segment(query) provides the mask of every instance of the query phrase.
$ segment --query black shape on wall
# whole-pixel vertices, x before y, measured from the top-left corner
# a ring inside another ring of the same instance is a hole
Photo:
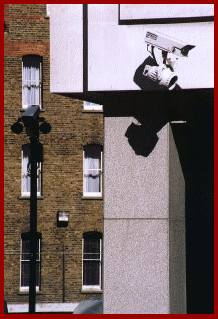
[[[143,125],[138,125],[134,123],[131,123],[126,132],[125,135],[128,139],[128,141],[131,146],[134,150],[136,155],[141,155],[146,157],[151,153],[155,146],[158,140],[158,137],[155,131],[146,131],[145,126]]]

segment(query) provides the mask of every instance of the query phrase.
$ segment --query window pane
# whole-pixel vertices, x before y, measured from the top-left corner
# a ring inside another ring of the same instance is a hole
[[[89,145],[85,147],[85,158],[100,159],[101,155],[101,147],[98,145]],[[93,165],[92,168],[94,168]]]
[[[38,261],[36,264],[36,286],[39,287],[40,285],[40,264]]]
[[[21,265],[21,287],[27,287],[29,286],[29,282],[30,266],[30,262],[28,261],[26,262],[22,262]],[[40,283],[40,264],[38,261],[36,264],[36,286],[39,287]]]
[[[25,106],[36,105],[40,105],[41,83],[40,75],[40,71],[41,57],[37,56],[30,56],[32,55],[23,57],[23,105]]]
[[[100,259],[100,240],[96,239],[85,239],[84,242],[84,259]]]
[[[99,279],[100,271],[100,265],[99,261],[84,261],[83,264],[83,285],[99,285],[100,283]]]
[[[41,164],[40,163],[36,164],[38,165],[37,172],[37,193],[41,194]]]
[[[84,165],[84,191],[87,192],[101,192],[101,185],[100,180],[101,180],[100,176],[101,172],[101,147],[97,145],[90,145],[85,148]]]
[[[98,239],[85,239],[84,242],[84,253],[100,253],[100,240]]]
[[[22,260],[30,260],[30,241],[28,240],[23,240],[22,243]]]
[[[28,163],[29,165],[30,155],[30,150],[29,145],[24,145],[22,148],[23,153],[22,164],[22,192],[25,193],[30,193],[30,182],[31,184],[30,176],[28,168],[29,168]]]
[[[29,286],[29,282],[30,264],[30,240],[28,239],[22,239],[22,243],[21,262],[21,287],[27,287]],[[36,265],[36,286],[39,287],[40,281],[40,257],[39,248],[40,242],[41,241],[37,240],[37,246]]]
[[[29,262],[22,262],[21,265],[21,287],[29,286]]]
[[[27,195],[29,195],[31,190],[31,173],[30,154],[30,146],[28,143],[27,145],[23,145],[22,150],[22,194]],[[41,194],[41,163],[37,163],[37,191],[38,195]]]
[[[46,15],[49,16],[50,16],[50,4],[46,4]]]

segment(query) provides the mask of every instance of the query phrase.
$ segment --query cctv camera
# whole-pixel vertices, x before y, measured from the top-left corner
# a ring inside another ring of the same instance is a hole
[[[156,86],[160,86],[162,88],[171,90],[178,86],[176,83],[178,79],[178,77],[175,72],[175,70],[179,57],[187,57],[190,50],[194,48],[195,46],[183,42],[179,40],[176,40],[160,33],[147,31],[145,41],[147,44],[147,50],[150,54],[150,63],[148,58],[142,71],[142,77],[140,81],[136,82],[138,76],[134,75],[134,80],[139,86],[144,88],[145,85],[141,82],[148,82],[147,80],[151,80]],[[146,76],[146,81],[144,80]]]
[[[178,79],[178,76],[165,65],[163,64],[159,65],[161,66],[154,66],[146,65],[143,72],[143,75],[146,76],[153,81],[158,83],[161,86],[163,86],[169,89],[170,90],[174,88],[176,83]]]
[[[183,57],[187,57],[190,50],[194,48],[196,46],[188,44],[187,44],[179,40],[174,39],[165,35],[155,32],[149,32],[149,30],[146,34],[145,41],[148,45],[159,48],[160,50],[175,54],[176,55]]]

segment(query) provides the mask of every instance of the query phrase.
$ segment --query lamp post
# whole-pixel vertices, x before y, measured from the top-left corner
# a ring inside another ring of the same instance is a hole
[[[23,131],[23,125],[19,122],[22,122],[26,128],[26,132],[30,139],[30,174],[31,178],[30,193],[30,261],[29,284],[29,314],[35,314],[36,294],[36,266],[37,244],[37,164],[39,156],[39,130],[45,134],[49,133],[51,129],[50,124],[46,123],[45,124],[44,119],[39,117],[39,106],[34,105],[27,108],[27,109],[14,125],[12,125],[11,128],[14,133],[19,134]],[[39,126],[39,122],[44,122],[40,127]]]

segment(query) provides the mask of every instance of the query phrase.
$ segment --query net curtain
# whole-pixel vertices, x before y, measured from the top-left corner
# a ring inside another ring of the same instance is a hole
[[[22,151],[22,194],[25,195],[29,195],[31,190],[31,174],[30,155],[30,145],[28,144],[24,145],[23,144]],[[37,163],[37,194],[40,195],[41,193],[41,163]]]
[[[31,184],[30,174],[28,174],[28,165],[30,157],[30,149],[29,145],[24,145],[22,148],[22,192],[23,194],[27,194],[30,193],[30,182]]]
[[[40,99],[41,89],[40,84],[41,86],[41,69],[40,71],[41,65],[41,57],[39,56],[30,55],[28,56],[24,56],[23,59],[23,107],[27,107],[31,105],[40,105],[41,103]]]
[[[87,193],[97,193],[101,191],[100,181],[101,169],[101,146],[97,145],[89,145],[85,147],[84,154],[84,192]]]

